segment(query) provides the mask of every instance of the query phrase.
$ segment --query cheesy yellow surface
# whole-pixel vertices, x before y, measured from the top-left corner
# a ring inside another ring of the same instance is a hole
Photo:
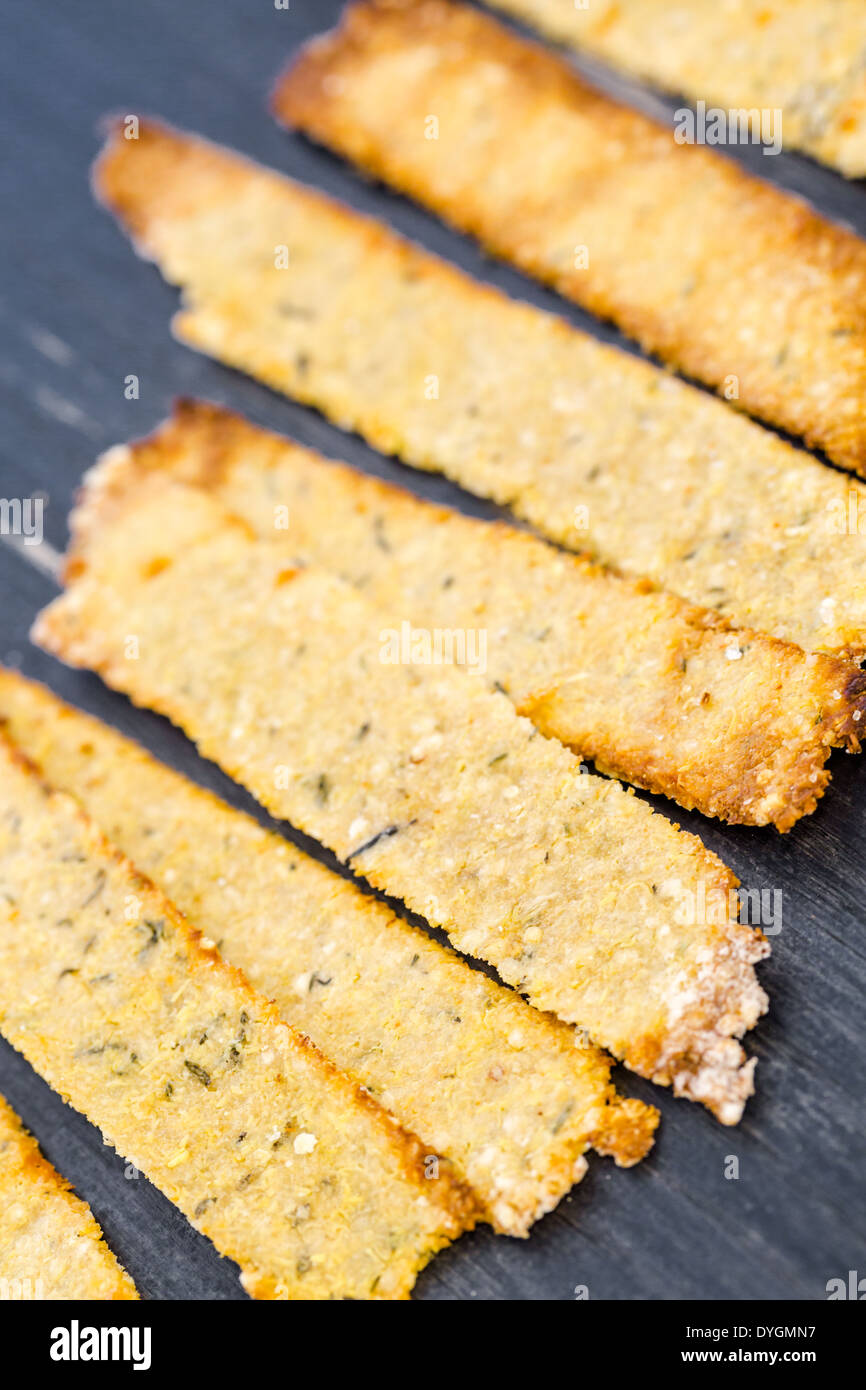
[[[75,1195],[67,1183],[40,1153],[39,1147],[4,1099],[0,1096],[0,1302],[23,1300],[134,1300],[139,1298],[133,1283],[110,1251],[88,1205]]]
[[[535,1005],[579,1026],[634,1069],[709,1105],[724,1122],[736,1122],[752,1086],[752,1068],[736,1040],[767,1007],[752,966],[769,950],[762,936],[732,919],[734,879],[717,858],[616,783],[582,773],[576,757],[541,734],[481,679],[453,666],[387,660],[387,618],[349,585],[325,572],[289,568],[282,545],[249,540],[247,529],[202,492],[158,477],[129,479],[128,458],[122,450],[94,470],[75,517],[68,591],[40,615],[33,633],[39,644],[74,664],[91,666],[138,702],[170,716],[272,812],[312,834],[373,883],[448,931],[456,946],[489,962]],[[722,908],[718,921],[687,908],[707,892]]]
[[[135,744],[104,724],[64,704],[43,687],[0,668],[0,718],[15,743],[38,764],[53,784],[72,793],[117,846],[157,883],[264,995],[275,1000],[283,1019],[305,1033],[437,1154],[445,1154],[482,1201],[486,1215],[501,1231],[519,1236],[560,1198],[587,1168],[583,1153],[590,1144],[627,1166],[641,1158],[651,1144],[658,1115],[637,1101],[623,1101],[610,1083],[610,1060],[566,1026],[535,1010],[315,861],[155,760]]]
[[[718,616],[569,556],[524,533],[460,516],[312,453],[216,407],[186,401],[160,431],[130,447],[134,464],[204,488],[266,539],[280,540],[290,561],[324,567],[355,583],[402,631],[404,624],[483,638],[487,673],[537,726],[621,777],[728,820],[787,828],[813,808],[830,778],[824,763],[835,742],[856,750],[866,699],[866,677],[841,659],[805,655],[799,648],[747,631],[731,632]]]
[[[274,1008],[216,954],[168,901],[103,838],[68,795],[50,791],[4,736],[0,736],[0,1030],[57,1091],[101,1128],[106,1139],[154,1182],[221,1251],[239,1263],[243,1285],[255,1298],[406,1298],[420,1268],[474,1218],[468,1195],[445,1174],[427,1178],[421,1146],[278,1017]]]
[[[735,622],[814,649],[862,656],[866,650],[866,487],[820,464],[704,393],[547,315],[478,284],[373,222],[227,151],[152,124],[142,124],[138,141],[112,136],[95,174],[96,187],[146,254],[184,291],[185,308],[175,324],[183,340],[325,412],[337,425],[360,432],[373,445],[417,467],[444,473],[470,490],[509,506],[555,541],[632,575],[642,576]]]
[[[844,466],[866,471],[866,242],[815,213],[801,200],[755,178],[715,149],[675,142],[674,131],[606,98],[585,84],[560,56],[522,39],[479,10],[441,0],[371,0],[348,7],[337,31],[309,44],[277,87],[275,113],[427,205],[504,257],[592,311],[615,322],[649,352],[725,394],[750,413],[803,438]]]
[[[786,0],[763,3],[757,0],[593,0],[580,8],[571,0],[488,0],[495,7],[538,27],[555,39],[577,46],[628,72],[689,98],[726,109],[752,108],[782,110],[784,148],[800,149],[852,178],[866,177],[866,6],[859,0]]]

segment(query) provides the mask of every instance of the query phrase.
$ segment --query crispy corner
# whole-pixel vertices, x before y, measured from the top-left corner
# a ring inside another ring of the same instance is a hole
[[[104,1234],[87,1203],[79,1197],[70,1183],[45,1157],[36,1139],[27,1129],[4,1097],[0,1096],[0,1131],[5,1130],[23,1171],[39,1185],[42,1191],[60,1198],[76,1224],[80,1238],[88,1238],[101,1253],[107,1267],[114,1275],[113,1292],[107,1297],[112,1301],[137,1301],[139,1296],[132,1279],[119,1263],[104,1238]]]
[[[699,965],[694,975],[680,983],[671,998],[665,1042],[656,1059],[652,1078],[672,1087],[675,1094],[704,1104],[724,1126],[737,1124],[754,1089],[755,1058],[748,1058],[738,1041],[768,1009],[768,999],[755,974],[753,966],[770,954],[770,945],[760,931],[731,920],[718,930],[714,949]]]
[[[840,746],[853,753],[860,751],[866,720],[866,672],[851,662],[840,658],[822,657],[822,661],[826,664],[830,697],[825,721],[827,742],[831,746]]]
[[[224,446],[215,444],[216,430],[240,429],[243,424],[239,417],[207,403],[180,399],[175,404],[174,413],[151,434],[129,444],[117,445],[107,450],[85,474],[69,519],[70,539],[61,576],[64,585],[69,585],[86,573],[92,541],[131,507],[136,505],[149,489],[166,485],[156,475],[169,461],[182,460],[185,466],[176,470],[169,481],[186,489],[192,482],[206,490],[211,469],[224,454]],[[236,527],[253,539],[253,532],[246,522],[224,509],[220,509],[220,524]],[[212,447],[193,456],[188,449],[189,439],[196,433],[211,442]],[[191,470],[188,462],[194,457],[195,463]]]
[[[320,127],[321,116],[327,109],[328,84],[344,66],[351,66],[355,57],[370,45],[371,40],[386,39],[388,20],[406,20],[410,9],[418,10],[411,0],[355,0],[345,7],[332,29],[309,40],[292,58],[277,78],[270,95],[269,108],[275,119],[287,126],[300,128],[311,134],[326,130],[330,122],[326,114]]]
[[[661,1120],[658,1110],[636,1099],[621,1096],[611,1087],[610,1099],[606,1107],[598,1130],[591,1138],[592,1147],[598,1154],[613,1158],[618,1167],[628,1168],[634,1166],[648,1154],[655,1142],[655,1133]]]
[[[269,105],[272,116],[284,125],[299,129],[326,144],[335,122],[333,86],[341,74],[363,64],[371,50],[386,51],[389,47],[422,42],[446,23],[469,42],[482,32],[492,57],[519,64],[522,73],[544,87],[553,88],[580,101],[596,101],[600,98],[540,43],[519,37],[490,16],[446,0],[356,0],[345,7],[333,29],[308,41],[283,69],[272,90]],[[372,147],[363,155],[355,149],[352,156],[363,159],[375,173],[376,156]],[[341,137],[364,143],[361,131],[341,129]]]
[[[143,163],[145,176],[158,178],[182,153],[179,143],[169,128],[155,121],[140,120],[136,140],[127,139],[121,116],[108,116],[103,121],[104,143],[91,169],[91,189],[96,200],[125,225],[141,252],[150,221],[148,202],[141,197]]]

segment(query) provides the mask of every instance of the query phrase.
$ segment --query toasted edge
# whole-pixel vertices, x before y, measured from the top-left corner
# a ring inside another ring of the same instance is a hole
[[[620,1094],[609,1075],[606,1090],[602,1098],[600,1121],[596,1129],[586,1133],[586,1146],[600,1155],[613,1158],[618,1167],[629,1168],[644,1158],[652,1147],[660,1116],[654,1107]],[[583,1176],[583,1172],[575,1173],[573,1165],[581,1162],[580,1154],[564,1155],[550,1173],[548,1189],[539,1193],[537,1208],[513,1209],[508,1224],[502,1224],[489,1209],[483,1215],[499,1233],[515,1236],[527,1236],[533,1223],[554,1207],[565,1193]],[[4,684],[17,686],[24,696],[37,690],[43,698],[49,698],[60,712],[68,713],[94,727],[102,723],[96,717],[65,702],[46,686],[0,665],[0,729],[6,728],[10,741],[16,743],[3,712],[2,688]],[[114,737],[127,743],[140,757],[149,759],[169,773],[179,778],[183,775],[160,763],[142,746],[109,725],[103,725]],[[225,810],[227,806],[214,793],[193,783],[189,783],[199,798]],[[443,947],[450,959],[459,959],[450,947]],[[613,1064],[609,1057],[597,1050],[610,1069]],[[31,756],[24,749],[19,748],[25,757]],[[68,793],[75,796],[75,788],[70,788]]]
[[[290,61],[272,89],[270,108],[276,120],[354,161],[368,173],[425,204],[459,230],[476,237],[485,248],[595,314],[614,322],[647,352],[720,392],[725,385],[715,361],[716,349],[685,331],[663,331],[659,316],[642,307],[617,305],[601,288],[589,294],[579,272],[559,271],[514,239],[466,217],[453,200],[425,197],[418,181],[395,178],[380,147],[357,125],[348,130],[333,113],[330,105],[344,69],[363,64],[368,39],[389,23],[406,43],[421,45],[433,25],[463,22],[475,45],[474,58],[499,63],[528,86],[556,94],[563,104],[594,108],[597,121],[628,121],[631,131],[648,139],[667,132],[657,122],[592,87],[555,52],[507,27],[499,17],[447,0],[351,0],[332,29],[308,41]],[[753,416],[801,437],[809,448],[824,450],[833,461],[866,477],[866,428],[853,413],[841,419],[843,400],[828,368],[824,406],[801,402],[780,373],[763,362],[741,378],[739,407]],[[856,234],[819,214],[800,195],[780,189],[745,171],[725,154],[697,145],[677,146],[686,181],[690,167],[716,165],[740,197],[786,227],[792,257],[814,247],[823,264],[830,263],[843,284],[860,241]]]
[[[664,1035],[635,1039],[628,1051],[627,1064],[638,1073],[706,1105],[723,1124],[737,1124],[753,1085],[754,1059],[750,1061],[736,1039],[752,1028],[768,1006],[767,996],[755,977],[753,965],[770,953],[770,945],[759,931],[728,917],[718,928],[714,951],[692,978],[686,976],[671,992]],[[127,487],[141,474],[129,449],[121,445],[97,464],[72,519],[77,576],[83,576],[87,568],[86,551],[92,537],[133,501]],[[40,613],[32,630],[33,641],[71,664],[83,664],[100,673],[112,685],[112,663],[94,656],[87,643],[63,634],[62,605],[67,601],[61,598]],[[739,882],[714,854],[703,849],[713,880],[709,885],[729,894]],[[182,728],[187,728],[182,716],[170,700],[164,700],[159,709]],[[386,888],[373,871],[365,871],[366,878],[375,886]],[[226,762],[223,769],[234,776],[233,767]],[[136,703],[147,702],[133,694]]]
[[[795,654],[820,671],[826,695],[821,702],[823,721],[812,739],[803,739],[794,767],[784,776],[765,777],[773,767],[772,756],[757,757],[738,783],[714,790],[712,797],[699,800],[680,782],[661,784],[647,765],[634,757],[619,760],[615,749],[579,747],[575,750],[593,758],[600,770],[655,792],[676,798],[687,810],[695,808],[734,824],[773,826],[783,834],[816,808],[833,776],[826,764],[834,747],[858,753],[866,720],[866,673],[845,658],[818,653],[806,655],[794,644],[745,628],[737,628],[713,612],[679,600],[684,622],[699,632],[708,629],[735,632],[743,641],[757,641],[781,660]],[[72,582],[79,573],[93,528],[117,514],[127,489],[158,470],[209,493],[226,468],[225,435],[266,437],[280,443],[293,443],[271,431],[261,429],[238,414],[213,403],[184,398],[176,400],[172,415],[147,436],[107,450],[85,475],[70,522],[71,539],[64,570],[64,582]],[[518,704],[518,712],[527,716],[545,733],[571,745],[556,721],[548,722],[544,708],[558,695],[558,689],[538,691]],[[171,469],[171,451],[185,444],[190,435],[197,438],[201,446],[195,468]],[[316,464],[341,471],[344,476],[362,476],[349,466],[297,445]],[[385,500],[395,495],[419,500],[414,494],[378,479],[368,479]],[[594,562],[575,555],[571,559],[589,575],[610,578],[612,573]],[[631,593],[655,586],[614,575]],[[255,540],[255,530],[233,513],[230,519]],[[430,505],[432,517],[448,513],[446,508]],[[493,522],[490,526],[503,532],[511,530],[505,522]]]
[[[82,827],[83,837],[94,855],[107,860],[127,874],[132,892],[152,894],[161,900],[161,909],[189,950],[190,959],[215,970],[247,997],[261,1019],[285,1029],[295,1050],[309,1054],[321,1069],[323,1079],[366,1112],[390,1146],[399,1153],[399,1169],[410,1183],[432,1199],[441,1214],[441,1225],[435,1236],[432,1231],[426,1257],[413,1267],[416,1276],[435,1253],[477,1224],[480,1214],[476,1195],[451,1173],[449,1164],[442,1163],[437,1177],[428,1178],[425,1166],[426,1150],[417,1137],[406,1130],[362,1087],[338,1069],[309,1038],[284,1022],[274,1003],[255,991],[242,970],[226,961],[159,888],[105,837],[72,794],[54,788],[44,777],[38,765],[14,743],[4,728],[0,725],[0,745],[18,767],[37,782],[48,802],[67,807]],[[241,1275],[244,1286],[256,1299],[273,1297],[278,1281],[262,1271],[247,1270]],[[229,1244],[219,1252],[237,1260],[239,1254]]]
[[[108,1245],[88,1203],[79,1197],[71,1185],[44,1156],[35,1137],[25,1128],[22,1121],[5,1098],[0,1094],[0,1119],[8,1125],[11,1141],[15,1146],[22,1168],[34,1181],[34,1185],[46,1190],[49,1197],[59,1198],[68,1209],[72,1220],[78,1228],[78,1234],[95,1245],[108,1271],[116,1276],[117,1284],[116,1290],[107,1301],[138,1301],[139,1295],[133,1281]]]

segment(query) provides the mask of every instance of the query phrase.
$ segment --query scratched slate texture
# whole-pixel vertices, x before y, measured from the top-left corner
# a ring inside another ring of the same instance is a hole
[[[97,122],[105,111],[152,113],[228,144],[369,210],[479,276],[617,342],[616,333],[485,256],[416,207],[364,182],[341,162],[278,129],[265,110],[266,90],[294,46],[335,19],[339,4],[294,0],[286,11],[266,0],[141,0],[135,3],[6,0],[0,11],[0,410],[0,497],[46,496],[46,540],[62,549],[66,516],[78,480],[100,449],[153,428],[178,393],[211,397],[319,449],[485,517],[496,512],[441,480],[412,473],[324,423],[319,416],[172,342],[167,325],[177,298],[90,200],[87,170],[98,143]],[[771,1014],[748,1040],[759,1059],[757,1092],[739,1129],[726,1131],[701,1110],[622,1073],[623,1089],[658,1103],[664,1120],[651,1158],[630,1174],[593,1159],[587,1179],[522,1243],[478,1231],[436,1259],[417,1284],[421,1300],[568,1300],[584,1284],[592,1299],[821,1299],[828,1279],[865,1266],[863,1037],[866,763],[837,754],[832,789],[817,813],[789,834],[728,829],[679,812],[678,818],[728,861],[747,886],[783,891],[783,926],[761,976],[771,996]],[[90,1202],[111,1244],[148,1298],[240,1299],[236,1272],[143,1177],[131,1177],[94,1128],[62,1103],[11,1048],[0,1042],[0,1085],[52,1160]],[[153,752],[265,821],[248,797],[198,756],[178,731],[105,690],[96,678],[67,670],[28,644],[28,625],[56,588],[30,555],[0,544],[0,657],[143,741]],[[866,191],[795,155],[770,159],[746,149],[742,161],[866,234]],[[586,63],[582,67],[612,91],[668,121],[675,104]],[[140,376],[140,400],[126,401],[122,385],[128,372]],[[731,1156],[739,1159],[739,1179],[724,1177]]]

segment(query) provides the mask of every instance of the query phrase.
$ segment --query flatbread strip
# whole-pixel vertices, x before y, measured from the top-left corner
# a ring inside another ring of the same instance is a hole
[[[41,1153],[38,1146],[6,1101],[0,1096],[0,1301],[15,1299],[62,1300],[137,1300],[136,1288],[106,1244],[91,1211]]]
[[[723,613],[738,626],[759,629],[811,649],[861,656],[866,650],[866,488],[791,447],[705,393],[474,281],[390,233],[380,225],[217,147],[145,122],[136,141],[112,136],[95,173],[96,189],[170,280],[184,286],[186,307],[175,323],[182,339],[324,411],[331,419],[417,467],[443,472],[472,491],[510,506],[554,540]],[[289,268],[275,268],[275,252],[289,245]]]
[[[255,1298],[397,1298],[407,1296],[420,1267],[474,1218],[469,1195],[446,1174],[425,1179],[423,1148],[309,1043],[279,1020],[276,1010],[201,940],[177,910],[102,837],[69,796],[49,790],[4,736],[0,736],[0,1029],[56,1090],[103,1129],[104,1136],[154,1182],[221,1251],[239,1263],[243,1285]]]
[[[739,406],[820,448],[839,464],[866,471],[866,243],[811,211],[805,203],[756,179],[713,149],[675,143],[672,132],[590,89],[561,58],[521,39],[481,12],[443,0],[372,0],[349,7],[338,30],[307,45],[276,88],[274,113],[427,205],[504,257],[597,314],[614,321],[652,354],[730,396],[736,377]]]
[[[668,0],[595,0],[581,8],[567,0],[489,0],[492,5],[534,25],[557,40],[569,43],[670,91],[726,109],[781,109],[785,148],[803,150],[851,178],[866,177],[866,9],[860,0],[788,0],[777,6],[756,5],[753,0],[693,0],[676,4]]]
[[[264,538],[279,538],[292,562],[328,568],[360,587],[399,627],[416,623],[446,633],[484,632],[488,670],[522,714],[608,772],[733,822],[789,827],[816,805],[831,776],[824,766],[833,743],[856,750],[866,701],[866,676],[839,658],[806,656],[801,649],[751,632],[732,633],[718,616],[569,556],[522,532],[469,519],[321,457],[219,408],[199,402],[183,402],[166,425],[126,453],[127,467],[159,471],[209,491]]]
[[[735,1039],[755,1023],[767,1004],[752,967],[769,950],[762,936],[732,920],[735,879],[713,855],[615,782],[583,774],[574,756],[517,715],[506,698],[455,667],[389,661],[382,614],[346,583],[322,571],[288,569],[282,545],[249,540],[246,528],[202,492],[154,476],[120,487],[125,460],[95,469],[73,522],[75,548],[68,570],[69,590],[39,616],[35,640],[67,661],[99,670],[110,684],[172,718],[271,811],[311,833],[370,881],[448,931],[457,947],[488,961],[533,1004],[579,1026],[635,1070],[708,1105],[724,1122],[736,1122],[752,1086],[752,1068]],[[688,909],[706,893],[720,908],[718,923]]]
[[[567,1026],[530,1008],[520,998],[459,961],[446,949],[275,835],[150,757],[144,750],[104,724],[64,704],[43,687],[0,668],[0,717],[14,742],[40,766],[54,785],[73,794],[113,841],[167,892],[265,996],[274,999],[284,1020],[307,1035],[437,1153],[444,1153],[481,1199],[487,1216],[502,1233],[525,1236],[532,1222],[551,1209],[587,1168],[584,1152],[591,1145],[629,1167],[648,1152],[659,1116],[648,1106],[619,1096],[610,1081],[610,1060]]]

